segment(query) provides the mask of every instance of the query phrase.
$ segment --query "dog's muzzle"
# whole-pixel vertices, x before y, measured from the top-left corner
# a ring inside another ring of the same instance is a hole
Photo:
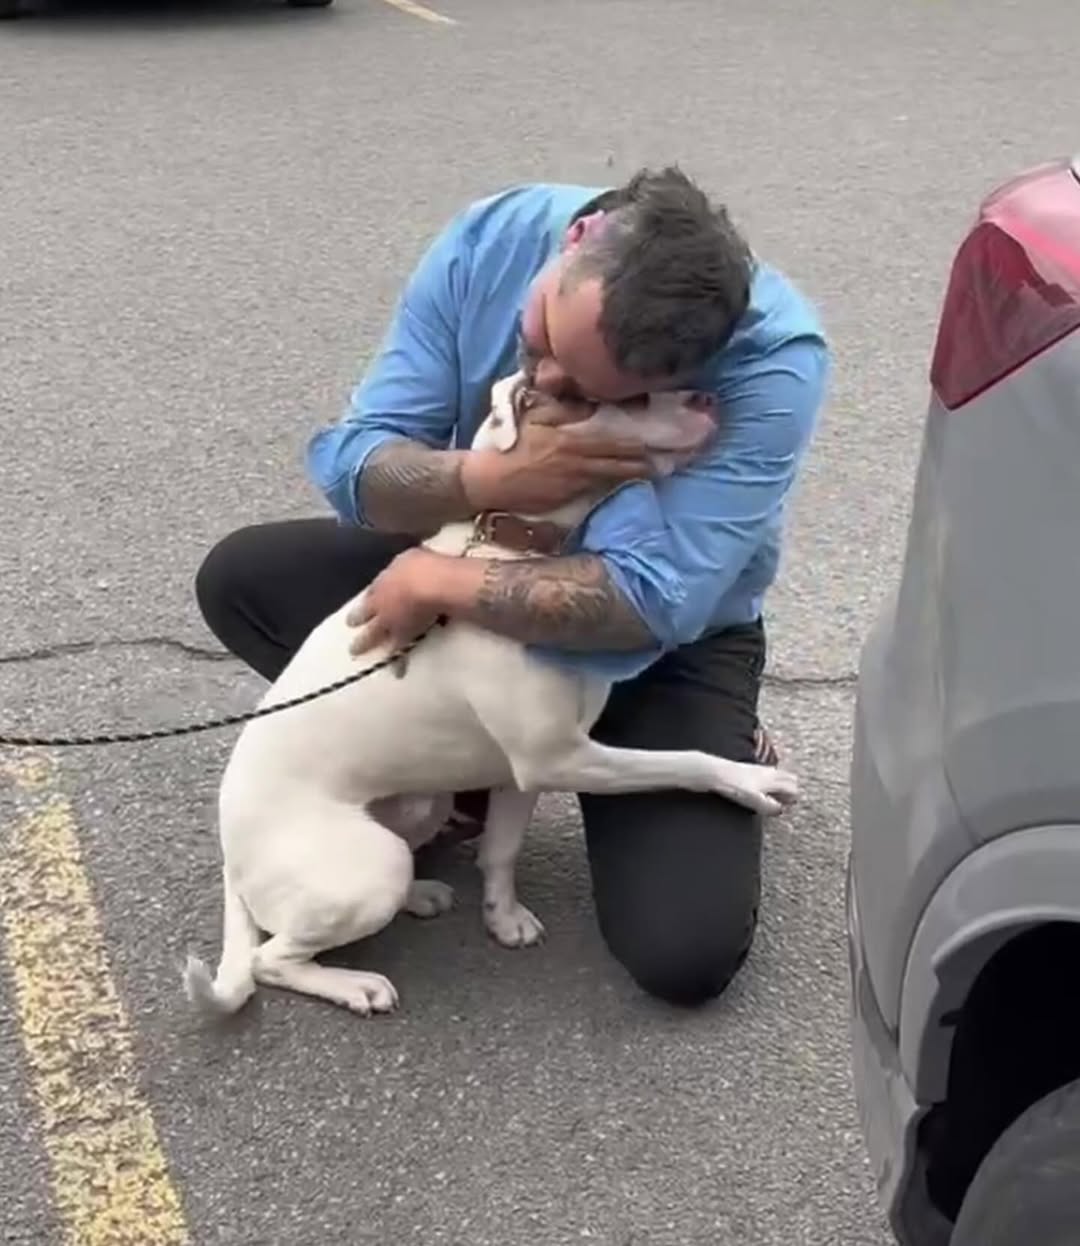
[[[496,511],[486,511],[477,516],[474,526],[473,541],[478,544],[492,544],[516,553],[552,557],[560,555],[563,551],[570,534],[570,529],[549,521],[531,521],[506,512]]]

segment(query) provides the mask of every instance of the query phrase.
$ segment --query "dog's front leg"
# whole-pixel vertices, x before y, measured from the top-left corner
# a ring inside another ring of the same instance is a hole
[[[540,761],[533,758],[514,766],[516,777],[524,786],[540,791],[572,791],[581,793],[614,794],[671,789],[714,792],[767,816],[776,816],[798,799],[797,777],[787,771],[690,750],[648,750],[608,747],[584,737],[561,753],[553,751]]]
[[[535,791],[523,792],[513,788],[500,788],[491,791],[485,826],[478,854],[478,863],[483,875],[483,910],[485,926],[499,943],[508,947],[520,947],[537,943],[543,938],[544,929],[538,918],[516,898],[515,866],[538,796]]]

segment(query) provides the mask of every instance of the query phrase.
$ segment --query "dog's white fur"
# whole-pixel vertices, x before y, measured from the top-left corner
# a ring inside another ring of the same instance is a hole
[[[382,975],[319,965],[316,954],[373,935],[403,910],[426,917],[450,908],[453,893],[443,883],[414,879],[413,849],[439,831],[456,790],[493,789],[479,855],[486,927],[506,947],[536,943],[544,932],[539,920],[516,899],[514,864],[540,791],[621,792],[674,788],[715,792],[771,816],[796,799],[796,779],[784,771],[690,751],[645,751],[606,747],[588,738],[609,694],[609,684],[538,661],[519,643],[457,621],[428,635],[411,655],[403,679],[386,669],[316,701],[247,723],[238,739],[220,785],[219,812],[224,865],[224,933],[221,963],[213,980],[203,962],[190,957],[184,976],[188,996],[203,1009],[230,1013],[243,1005],[259,982],[317,996],[364,1014],[388,1011],[398,1003],[394,986]],[[263,699],[265,705],[288,700],[343,678],[388,656],[385,649],[352,659],[347,616],[358,598],[331,615],[314,631]],[[587,422],[641,438],[661,472],[669,472],[700,443],[701,414],[688,424],[684,395],[654,397],[647,410],[632,414],[602,406]],[[494,386],[491,413],[477,434],[473,448],[511,449],[517,438],[512,376]],[[519,557],[489,544],[472,548],[473,524],[454,522],[425,543],[440,554]],[[569,527],[582,522],[598,497],[582,498],[545,517]]]

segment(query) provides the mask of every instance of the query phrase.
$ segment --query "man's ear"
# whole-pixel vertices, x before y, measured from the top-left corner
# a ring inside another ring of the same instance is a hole
[[[473,444],[477,448],[493,449],[505,453],[514,448],[518,438],[518,430],[514,399],[515,390],[524,378],[518,373],[496,382],[492,389],[491,412],[479,430]]]
[[[564,237],[564,249],[571,250],[596,232],[606,220],[606,214],[602,211],[594,211],[594,212],[571,223]]]

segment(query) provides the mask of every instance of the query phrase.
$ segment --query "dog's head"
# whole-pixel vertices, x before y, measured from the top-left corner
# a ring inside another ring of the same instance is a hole
[[[668,475],[694,458],[717,431],[713,409],[691,391],[672,391],[645,395],[624,405],[604,404],[594,407],[582,403],[580,419],[571,421],[575,429],[601,431],[614,437],[638,440],[649,457],[658,475]],[[544,419],[553,405],[561,408],[559,423],[566,423],[564,404],[528,386],[524,374],[516,373],[497,382],[493,387],[490,413],[478,430],[472,444],[472,448],[508,452],[516,445],[520,428],[529,418]]]

